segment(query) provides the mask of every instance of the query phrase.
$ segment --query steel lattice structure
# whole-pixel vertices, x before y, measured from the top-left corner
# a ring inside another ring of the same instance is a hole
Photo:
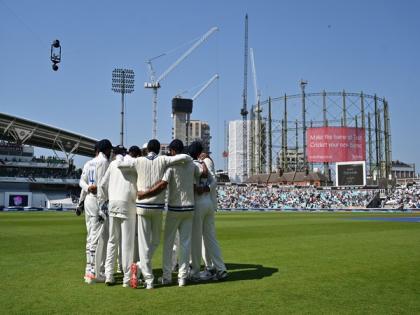
[[[391,142],[390,119],[387,101],[383,98],[363,93],[351,93],[344,91],[334,92],[304,93],[270,98],[259,103],[262,117],[259,122],[257,121],[252,125],[259,124],[262,131],[256,139],[251,139],[254,143],[250,147],[255,147],[259,143],[263,153],[257,162],[256,155],[251,152],[249,161],[251,174],[265,173],[279,170],[286,171],[323,170],[326,175],[331,176],[331,166],[327,163],[320,164],[308,163],[304,148],[306,141],[306,129],[313,127],[327,127],[331,126],[364,128],[366,137],[366,156],[367,174],[369,178],[383,179],[388,178],[391,173]],[[252,165],[262,165],[262,168],[253,168]],[[258,107],[254,104],[253,109]]]

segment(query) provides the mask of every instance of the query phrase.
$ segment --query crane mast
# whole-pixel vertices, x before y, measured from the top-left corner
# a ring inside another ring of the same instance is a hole
[[[247,150],[248,139],[247,134],[247,117],[248,113],[247,106],[247,78],[248,56],[248,14],[246,14],[245,19],[245,30],[244,53],[244,75],[243,98],[243,105],[241,110],[242,120],[242,129],[243,143],[242,147],[243,149],[243,158],[242,162],[243,172],[243,180],[245,180],[247,176],[247,166],[248,168],[247,161],[248,157]]]

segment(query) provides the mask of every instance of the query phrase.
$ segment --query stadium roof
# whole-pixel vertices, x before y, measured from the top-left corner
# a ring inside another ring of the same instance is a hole
[[[413,166],[413,164],[409,164],[398,160],[394,161],[392,161],[392,167],[401,167],[412,168]]]
[[[2,139],[28,145],[55,150],[59,150],[67,154],[76,154],[86,156],[94,156],[94,145],[99,140],[61,129],[56,127],[37,122],[3,113],[0,113],[0,133]]]

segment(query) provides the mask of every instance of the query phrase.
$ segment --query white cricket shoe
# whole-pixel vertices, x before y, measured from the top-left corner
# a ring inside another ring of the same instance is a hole
[[[228,274],[226,270],[222,271],[217,271],[217,272],[213,279],[214,280],[222,281],[227,279],[228,278]]]
[[[200,273],[200,277],[202,281],[207,281],[211,279],[215,276],[215,273],[210,270],[207,269],[201,272]]]
[[[114,278],[112,277],[106,277],[105,281],[105,285],[108,286],[110,286],[114,284],[115,282]]]
[[[178,279],[178,283],[179,287],[183,287],[186,286],[187,280],[184,278],[180,278],[182,279]]]
[[[153,289],[154,288],[154,284],[152,282],[148,283],[146,283],[146,281],[144,285],[145,289]]]

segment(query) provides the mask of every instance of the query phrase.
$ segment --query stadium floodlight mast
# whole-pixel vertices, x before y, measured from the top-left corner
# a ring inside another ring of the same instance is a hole
[[[117,93],[121,93],[121,121],[120,144],[124,146],[124,139],[123,141],[124,135],[124,95],[132,93],[134,90],[134,79],[135,75],[133,70],[127,69],[115,68],[112,73],[112,90]]]

